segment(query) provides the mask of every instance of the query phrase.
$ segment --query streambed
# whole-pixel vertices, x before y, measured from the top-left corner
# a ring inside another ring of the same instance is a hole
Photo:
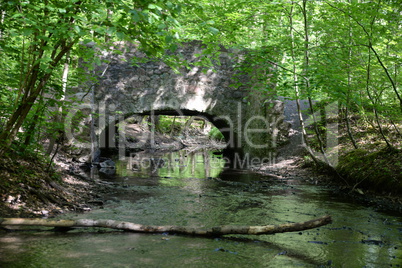
[[[262,225],[304,221],[327,214],[332,215],[333,224],[301,232],[256,236],[226,236],[219,238],[207,238],[170,234],[147,234],[129,233],[99,229],[74,230],[66,233],[45,231],[37,228],[28,232],[0,233],[0,267],[402,267],[402,216],[391,212],[382,212],[356,203],[342,196],[338,196],[324,187],[305,184],[300,178],[292,177],[281,179],[244,170],[225,169],[225,162],[220,155],[212,151],[191,152],[182,150],[178,152],[156,155],[139,154],[117,162],[117,173],[110,176],[95,173],[94,178],[111,185],[113,190],[101,197],[104,203],[103,207],[84,214],[72,214],[61,216],[65,218],[85,218],[123,220],[142,224],[161,225],[210,226],[231,224],[246,225]]]

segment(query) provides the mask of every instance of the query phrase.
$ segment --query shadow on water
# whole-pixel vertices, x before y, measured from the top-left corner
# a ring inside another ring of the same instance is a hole
[[[99,174],[94,177],[114,186],[103,196],[104,208],[94,210],[90,213],[64,216],[71,218],[85,218],[123,220],[142,224],[191,226],[242,225],[262,225],[304,221],[326,214],[332,215],[334,223],[320,228],[299,232],[257,236],[238,236],[230,235],[215,239],[169,234],[147,234],[111,232],[100,229],[76,230],[67,233],[37,232],[17,232],[0,234],[0,267],[197,267],[382,267],[387,266],[400,267],[402,260],[401,240],[402,229],[401,216],[378,212],[335,195],[323,187],[306,185],[296,178],[282,180],[244,170],[225,169],[226,163],[220,155],[211,151],[188,152],[184,151],[164,154],[138,153],[124,160],[116,160],[117,168],[115,174],[106,176]]]

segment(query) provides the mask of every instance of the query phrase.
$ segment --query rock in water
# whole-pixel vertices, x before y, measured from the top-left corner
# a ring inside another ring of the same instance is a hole
[[[100,163],[101,168],[113,168],[114,170],[115,166],[115,165],[114,161],[113,161],[109,159],[105,161]]]

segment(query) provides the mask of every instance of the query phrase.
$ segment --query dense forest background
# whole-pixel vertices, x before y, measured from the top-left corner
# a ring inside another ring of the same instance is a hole
[[[65,99],[66,89],[81,84],[89,69],[98,63],[92,48],[94,44],[103,49],[109,49],[112,43],[118,41],[136,42],[151,57],[160,58],[173,67],[183,64],[180,59],[164,53],[167,49],[174,51],[183,41],[200,40],[207,46],[198,60],[204,66],[211,66],[221,51],[220,45],[247,51],[249,65],[242,70],[259,79],[258,85],[249,85],[250,89],[271,96],[281,96],[295,100],[309,100],[310,112],[323,111],[326,105],[336,102],[338,111],[336,119],[342,124],[341,139],[345,156],[340,162],[338,170],[348,173],[361,173],[358,167],[372,169],[373,162],[382,159],[377,165],[388,168],[386,181],[392,178],[392,185],[401,184],[401,147],[402,91],[400,87],[402,66],[402,6],[399,0],[362,1],[358,0],[318,1],[296,1],[226,0],[210,1],[200,0],[144,1],[106,0],[102,1],[88,0],[41,1],[37,0],[15,1],[10,0],[0,3],[0,157],[33,155],[47,159],[52,157],[53,146],[62,139],[64,127],[62,118],[75,101]],[[326,153],[325,142],[326,122],[316,118],[315,122],[304,134],[307,145]],[[48,148],[42,148],[43,139],[51,140]],[[88,63],[83,69],[82,61]]]

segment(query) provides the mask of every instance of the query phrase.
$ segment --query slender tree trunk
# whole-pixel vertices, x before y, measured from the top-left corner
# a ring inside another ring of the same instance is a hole
[[[176,116],[174,116],[170,129],[170,136],[172,136],[174,131],[175,122],[176,120]]]
[[[99,142],[96,135],[95,128],[95,121],[97,117],[96,115],[95,100],[95,94],[94,90],[95,86],[93,85],[92,85],[90,91],[91,89],[91,126],[90,130],[91,146],[91,163],[96,163],[100,162],[100,155]]]
[[[91,145],[91,163],[98,163],[100,160],[100,156],[101,154],[99,146],[99,141],[97,138],[95,128],[96,128],[95,123],[96,119],[98,118],[96,114],[96,110],[95,89],[95,84],[91,84],[89,91],[91,94],[91,127],[90,131]],[[107,64],[100,77],[104,76],[109,66],[109,64]],[[95,76],[95,71],[94,74]]]
[[[6,15],[6,12],[3,10],[1,10],[0,13],[0,24],[4,25],[2,24],[4,24],[4,19]],[[0,28],[0,39],[3,39],[3,30],[4,29]]]
[[[391,118],[390,121],[393,126],[395,130],[402,139],[402,134],[400,130],[398,128],[395,123]]]
[[[37,99],[44,91],[45,87],[51,76],[52,72],[48,72],[39,79],[40,65],[40,61],[33,65],[30,72],[27,77],[27,83],[24,83],[25,93],[17,109],[8,120],[4,130],[0,133],[0,157],[6,152],[8,151],[17,134],[19,129],[22,125]],[[60,52],[58,46],[52,53],[52,62],[47,65],[52,71],[62,58],[72,47],[78,40],[77,39],[60,48]],[[43,55],[43,49],[39,49],[39,56],[36,58],[41,58]],[[41,45],[45,46],[47,44],[42,41]]]
[[[310,68],[309,41],[310,43],[309,31],[309,27],[307,9],[307,4],[308,0],[303,0],[302,5],[303,24],[304,32],[304,73],[306,77],[306,85],[305,83],[308,99],[311,115],[313,118],[313,124],[318,143],[319,147],[324,159],[325,163],[331,167],[333,166],[328,159],[325,152],[321,135],[319,131],[316,117],[311,96],[311,88],[310,81],[308,75],[308,69]]]
[[[392,88],[398,100],[399,100],[401,112],[402,112],[402,98],[398,91],[396,84],[394,80],[391,76],[387,68],[382,61],[379,55],[370,42],[369,47],[374,54],[376,56],[377,60],[383,69],[386,75],[392,86]]]
[[[190,127],[194,120],[194,116],[190,116],[188,120],[186,122],[184,126],[184,130],[183,128],[182,133],[184,133],[186,136],[188,132]]]
[[[349,19],[349,43],[348,58],[347,69],[348,89],[346,98],[345,113],[345,118],[348,136],[352,143],[355,149],[358,149],[358,146],[351,130],[349,118],[349,113],[350,97],[352,85],[352,76],[350,68],[351,68],[351,64],[350,63],[352,59],[353,49],[352,51],[353,39],[353,34],[352,32],[350,18]]]
[[[383,131],[376,107],[376,102],[370,92],[369,86],[370,82],[371,62],[371,51],[369,47],[368,55],[368,59],[366,75],[366,91],[371,102],[372,102],[374,114],[375,114],[376,122],[383,140],[386,142],[388,148],[393,148],[393,147],[389,142]]]
[[[160,125],[159,121],[160,123],[159,115],[155,115],[153,111],[149,116],[148,118],[148,122],[149,122],[151,126],[150,127],[151,130],[155,132],[161,132]]]
[[[67,87],[68,80],[69,66],[69,61],[70,59],[69,54],[71,53],[67,52],[62,75],[62,95],[60,99],[61,102],[65,100],[65,96]],[[57,129],[56,133],[51,136],[49,140],[49,145],[46,153],[49,155],[53,152],[54,146],[56,142],[60,137],[60,136],[65,134],[62,129]],[[60,106],[57,113],[55,117],[55,122],[58,123],[62,122],[63,106]]]
[[[358,149],[358,146],[351,131],[349,118],[349,114],[348,112],[349,110],[347,104],[345,107],[345,118],[347,130],[348,135],[355,149]]]
[[[33,117],[27,130],[25,130],[25,136],[24,147],[20,149],[23,153],[30,144],[33,136],[34,136],[36,127],[38,125],[40,116],[43,115],[44,110],[43,101],[43,95],[41,95],[40,98],[37,108]]]
[[[13,113],[11,117],[8,121],[5,128],[0,135],[0,141],[2,145],[0,147],[0,156],[7,151],[10,147],[24,121],[32,107],[34,102],[39,94],[35,94],[22,103],[20,105],[17,110]]]
[[[293,11],[295,2],[292,2],[292,5],[290,9],[289,16],[289,30],[291,41],[291,55],[293,64],[292,69],[294,86],[298,116],[301,128],[303,141],[303,145],[310,155],[315,163],[318,163],[318,160],[315,155],[311,148],[305,126],[302,112],[300,102],[300,95],[298,83],[298,77],[296,67],[296,61],[295,50],[294,52],[295,47],[293,27]]]

